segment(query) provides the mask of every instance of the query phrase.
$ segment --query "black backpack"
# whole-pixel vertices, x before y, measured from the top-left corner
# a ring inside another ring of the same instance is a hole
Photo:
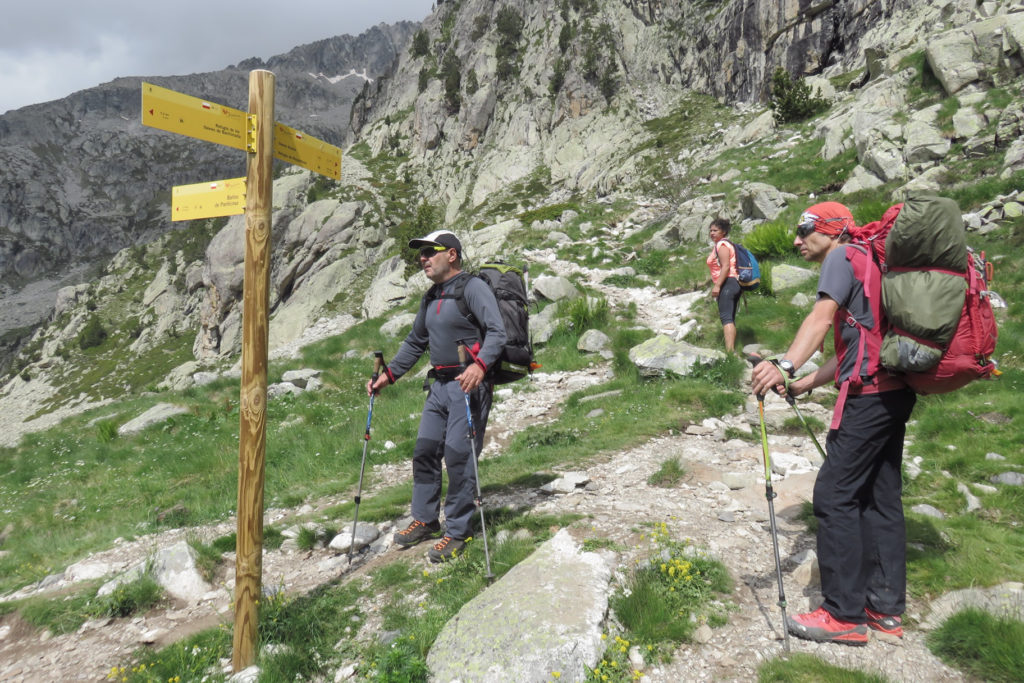
[[[532,372],[534,365],[533,349],[529,334],[529,318],[527,292],[523,270],[499,260],[483,264],[476,273],[468,273],[472,277],[476,277],[487,283],[494,293],[507,335],[507,339],[497,362],[493,364],[488,372],[495,384],[504,384],[521,379]],[[450,298],[455,299],[461,313],[485,334],[486,330],[471,312],[463,297],[463,291],[468,278],[461,278],[441,297],[437,297],[437,286],[432,287],[423,298],[423,307],[438,298]]]

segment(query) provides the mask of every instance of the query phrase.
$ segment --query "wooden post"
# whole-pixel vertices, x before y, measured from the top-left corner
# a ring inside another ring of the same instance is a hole
[[[244,271],[242,360],[241,364],[240,429],[236,556],[235,615],[232,664],[235,673],[255,663],[258,626],[258,601],[261,595],[266,428],[270,252],[275,85],[275,75],[265,69],[250,72],[249,89],[249,114],[256,117],[255,150],[248,155]]]

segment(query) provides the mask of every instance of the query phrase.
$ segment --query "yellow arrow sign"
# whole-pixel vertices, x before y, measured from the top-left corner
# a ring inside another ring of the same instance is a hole
[[[342,149],[289,127],[276,121],[274,140],[274,157],[282,161],[298,165],[317,173],[339,180],[341,175]]]
[[[142,124],[210,142],[221,144],[246,151],[249,115],[242,111],[203,100],[144,82],[142,86]]]
[[[246,202],[246,178],[232,179],[172,187],[172,221],[178,221],[244,214]]]

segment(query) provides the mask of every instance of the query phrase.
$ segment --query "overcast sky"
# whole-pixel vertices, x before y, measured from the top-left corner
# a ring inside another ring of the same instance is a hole
[[[343,34],[357,35],[375,24],[404,20],[421,21],[432,11],[432,0],[282,0],[274,3],[268,0],[24,0],[5,4],[0,22],[0,113],[23,106],[58,99],[75,92],[123,76],[166,76],[218,70],[251,57],[269,58],[303,44]]]

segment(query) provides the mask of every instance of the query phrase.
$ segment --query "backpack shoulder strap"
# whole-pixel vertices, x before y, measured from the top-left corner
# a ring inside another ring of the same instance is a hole
[[[460,313],[483,332],[485,329],[473,314],[465,300],[464,291],[471,278],[480,278],[477,274],[464,271],[452,279],[450,286],[443,290],[439,284],[433,285],[424,296],[423,301],[424,308],[431,301],[439,299],[451,299],[455,301]]]

